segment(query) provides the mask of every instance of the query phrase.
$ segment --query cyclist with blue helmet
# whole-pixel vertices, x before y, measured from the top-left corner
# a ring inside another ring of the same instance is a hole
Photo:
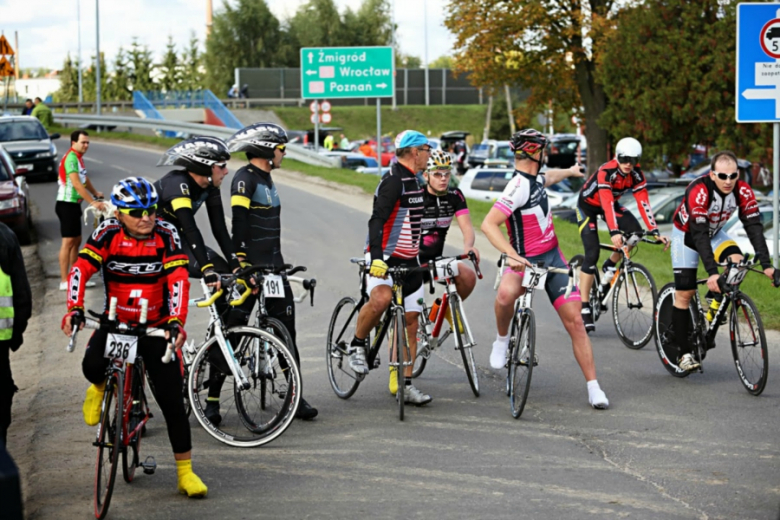
[[[69,336],[75,321],[83,328],[85,283],[99,270],[104,280],[105,301],[117,297],[117,320],[124,323],[137,324],[140,320],[140,298],[148,300],[148,323],[168,328],[167,337],[176,332],[175,347],[180,349],[186,338],[183,328],[186,320],[189,288],[187,255],[183,252],[179,236],[174,226],[156,217],[158,194],[153,185],[143,178],[129,177],[121,181],[112,189],[111,202],[116,207],[115,218],[107,219],[93,232],[70,271],[67,292],[68,313],[62,319],[62,331]],[[155,391],[155,398],[164,416],[177,467],[179,492],[191,497],[207,495],[207,487],[191,469],[191,433],[181,394],[183,383],[179,363],[161,363],[168,342],[163,338],[143,337],[138,340],[138,353],[143,357],[148,375]],[[99,422],[109,359],[104,357],[108,331],[96,330],[89,340],[82,364],[83,375],[93,384],[88,388],[83,408],[84,421],[92,427]]]

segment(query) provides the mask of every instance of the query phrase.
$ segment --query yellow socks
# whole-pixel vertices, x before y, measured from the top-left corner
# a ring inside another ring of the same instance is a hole
[[[196,474],[192,470],[192,466],[191,459],[187,460],[176,460],[178,480],[178,490],[181,494],[185,494],[189,497],[206,497],[208,488]]]
[[[96,426],[100,420],[101,408],[105,390],[105,381],[99,385],[91,385],[87,390],[85,400],[83,406],[83,416],[85,423],[89,426]]]

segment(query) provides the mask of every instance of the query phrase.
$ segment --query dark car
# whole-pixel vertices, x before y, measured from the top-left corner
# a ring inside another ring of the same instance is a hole
[[[51,181],[56,180],[58,172],[57,155],[57,149],[52,140],[60,138],[60,134],[49,135],[43,126],[36,118],[29,116],[2,116],[0,120],[0,144],[12,158],[18,168],[26,170],[25,175],[29,180],[42,178]]]
[[[29,204],[29,191],[25,177],[28,173],[25,169],[18,167],[3,146],[0,146],[0,220],[11,228],[16,234],[19,241],[22,245],[30,244],[32,240],[32,222]]]
[[[573,134],[556,134],[551,137],[545,153],[546,161],[547,166],[551,168],[568,168],[576,163],[585,164],[587,159],[587,146],[585,140],[580,136]]]

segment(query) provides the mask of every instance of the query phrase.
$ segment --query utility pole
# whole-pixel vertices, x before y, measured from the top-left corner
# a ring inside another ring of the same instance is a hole
[[[80,17],[80,0],[77,0],[77,10],[78,32],[78,53],[77,57],[78,69],[78,99],[79,103],[83,103],[83,93],[82,72],[81,49]],[[79,112],[81,111],[81,107],[79,107]]]
[[[100,45],[99,26],[100,28],[99,15],[99,0],[96,0],[96,83],[96,115],[101,116],[101,88]]]
[[[213,20],[213,9],[212,0],[206,0],[206,37],[210,36]]]
[[[425,78],[425,103],[427,107],[430,103],[429,88],[429,80],[428,57],[428,41],[427,18],[427,0],[424,0],[424,40]]]

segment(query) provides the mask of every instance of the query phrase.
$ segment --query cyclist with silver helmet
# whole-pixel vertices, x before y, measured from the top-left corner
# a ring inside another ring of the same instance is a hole
[[[432,149],[428,140],[422,133],[407,129],[396,137],[395,142],[397,160],[391,164],[390,171],[383,176],[375,192],[372,214],[369,220],[366,253],[368,272],[366,288],[370,300],[360,309],[354,337],[351,341],[349,363],[351,369],[358,374],[367,374],[369,370],[366,361],[367,338],[370,331],[378,324],[381,317],[391,303],[393,280],[387,273],[389,266],[417,266],[420,246],[422,217],[424,212],[423,192],[417,180],[416,173],[425,169]],[[414,273],[407,276],[403,282],[404,307],[406,312],[407,328],[411,360],[416,357],[416,337],[419,313],[423,310],[418,302],[424,295],[422,273]],[[405,402],[419,406],[432,402],[431,396],[424,394],[412,385],[412,365],[405,368],[404,381],[405,387],[404,396]]]
[[[597,219],[600,214],[608,226],[612,242],[616,248],[622,248],[624,242],[622,232],[641,232],[641,226],[633,214],[620,204],[619,199],[627,190],[631,190],[647,228],[668,249],[670,242],[668,238],[660,235],[649,202],[646,179],[639,165],[642,153],[642,146],[635,138],[627,137],[619,141],[615,149],[615,159],[604,164],[584,184],[579,195],[577,211],[578,226],[584,249],[584,260],[581,269],[580,290],[582,301],[582,315],[586,329],[589,333],[596,330],[589,302],[589,296],[595,275],[596,267],[600,254]],[[620,254],[614,251],[602,266],[604,283],[609,283],[613,277]]]
[[[280,168],[285,153],[288,137],[283,127],[270,123],[255,123],[237,132],[226,141],[231,153],[244,152],[250,162],[237,171],[231,184],[231,203],[234,247],[242,265],[266,265],[281,266],[285,263],[281,249],[281,202],[271,175],[272,170]],[[279,319],[285,325],[294,343],[289,345],[300,367],[300,358],[296,341],[295,304],[289,282],[284,278],[284,298],[266,298],[266,309],[269,316]],[[302,398],[296,416],[305,420],[314,419],[319,413]],[[245,323],[249,318],[255,299],[251,298],[239,308]]]
[[[582,168],[577,164],[568,169],[548,169],[543,175],[539,173],[548,139],[535,129],[525,129],[514,134],[509,142],[515,157],[515,174],[484,220],[481,229],[497,250],[508,255],[505,270],[501,279],[495,303],[497,334],[490,356],[490,366],[496,370],[506,366],[509,340],[509,328],[514,312],[514,302],[525,290],[522,285],[525,267],[542,262],[548,267],[567,268],[567,263],[559,247],[547,194],[544,188],[570,177],[583,177]],[[584,327],[580,312],[580,298],[575,289],[567,298],[564,292],[568,284],[567,274],[548,273],[545,283],[545,292],[571,338],[574,355],[586,380],[590,405],[597,409],[606,409],[610,403],[597,381],[592,347]],[[501,229],[505,225],[509,240]]]
[[[116,208],[114,218],[107,219],[95,230],[80,253],[69,274],[67,296],[68,313],[62,319],[62,330],[69,337],[75,320],[83,328],[85,284],[99,270],[104,280],[105,302],[116,296],[118,321],[136,325],[140,318],[139,298],[148,299],[148,322],[154,326],[163,326],[169,329],[165,336],[168,340],[172,332],[176,332],[175,347],[180,349],[187,337],[183,329],[186,320],[189,288],[187,265],[188,261],[175,227],[155,217],[158,203],[157,190],[145,178],[129,177],[121,181],[112,189],[111,202]],[[155,391],[155,398],[163,413],[177,468],[179,493],[200,497],[207,495],[207,487],[191,469],[191,432],[181,395],[182,375],[178,363],[161,363],[168,342],[161,338],[143,337],[138,340],[138,353],[143,356],[147,372]],[[83,409],[84,421],[92,427],[99,422],[108,359],[103,356],[108,333],[97,329],[89,340],[82,363],[83,374],[92,384],[87,391]]]

